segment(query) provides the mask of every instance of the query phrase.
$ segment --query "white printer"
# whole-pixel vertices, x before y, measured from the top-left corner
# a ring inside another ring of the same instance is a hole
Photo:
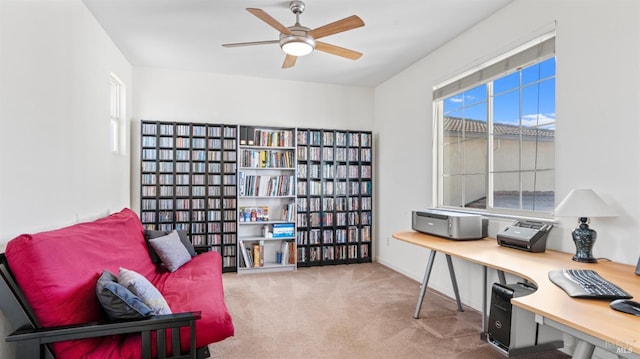
[[[488,219],[480,215],[443,210],[433,209],[428,209],[412,212],[412,229],[424,233],[444,237],[455,240],[464,240],[481,239],[487,236]]]

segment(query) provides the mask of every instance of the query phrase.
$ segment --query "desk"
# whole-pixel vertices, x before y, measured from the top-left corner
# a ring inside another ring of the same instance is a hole
[[[532,253],[500,246],[495,239],[486,238],[481,240],[463,241],[456,241],[412,231],[394,233],[393,238],[432,250],[432,255],[438,252],[482,265],[485,271],[485,294],[487,288],[486,277],[486,269],[490,268],[510,273],[534,283],[539,288],[533,294],[511,299],[512,304],[529,311],[542,318],[542,323],[558,329],[571,335],[582,341],[576,348],[574,356],[586,356],[593,352],[593,345],[623,357],[640,359],[640,317],[618,312],[610,308],[608,300],[579,299],[570,297],[548,279],[548,272],[554,269],[571,268],[595,269],[602,277],[616,284],[634,296],[634,300],[640,300],[640,277],[635,275],[633,266],[613,262],[603,261],[596,263],[579,263],[571,260],[572,254],[549,250],[543,253]],[[483,313],[483,331],[486,331],[486,295],[485,295]]]

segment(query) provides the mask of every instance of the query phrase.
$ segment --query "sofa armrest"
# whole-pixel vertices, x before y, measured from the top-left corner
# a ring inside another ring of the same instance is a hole
[[[4,339],[8,342],[16,342],[16,353],[19,358],[40,358],[43,352],[43,348],[47,344],[64,341],[131,333],[142,333],[142,358],[151,358],[151,331],[157,331],[157,352],[166,356],[166,330],[171,329],[173,356],[168,358],[196,358],[195,330],[196,332],[195,321],[201,318],[201,312],[186,312],[166,315],[159,315],[143,319],[113,322],[83,324],[59,327],[28,329],[19,329]],[[188,356],[180,356],[180,328],[190,326],[190,351]]]

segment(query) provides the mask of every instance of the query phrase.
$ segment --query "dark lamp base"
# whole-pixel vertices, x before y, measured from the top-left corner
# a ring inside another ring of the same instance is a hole
[[[597,259],[592,257],[586,258],[574,256],[572,259],[574,260],[572,261],[587,263],[597,263]]]
[[[572,259],[577,262],[592,263],[596,263],[597,259],[592,254],[592,249],[597,237],[596,231],[589,228],[587,221],[589,220],[583,216],[579,221],[579,225],[572,231],[572,235],[576,248],[576,253]]]

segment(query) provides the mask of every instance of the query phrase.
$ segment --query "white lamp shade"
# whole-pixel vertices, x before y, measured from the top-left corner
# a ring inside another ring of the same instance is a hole
[[[555,216],[574,217],[612,217],[617,215],[614,210],[610,207],[591,189],[573,189],[562,201],[555,209]]]

